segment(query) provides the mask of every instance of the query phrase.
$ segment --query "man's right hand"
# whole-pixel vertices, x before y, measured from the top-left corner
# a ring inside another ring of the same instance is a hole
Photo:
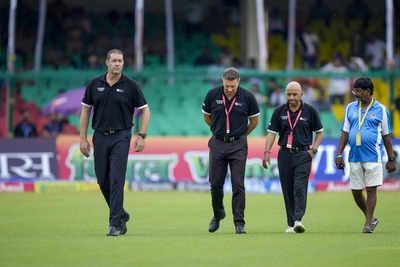
[[[270,157],[269,152],[265,152],[267,153],[264,153],[263,166],[264,168],[268,168],[268,166],[270,162]]]
[[[82,154],[86,157],[89,157],[90,153],[90,145],[88,141],[86,140],[88,139],[81,139],[80,142],[80,150]]]
[[[343,158],[344,157],[339,157],[335,159],[335,164],[338,169],[343,169],[345,168],[345,164]]]

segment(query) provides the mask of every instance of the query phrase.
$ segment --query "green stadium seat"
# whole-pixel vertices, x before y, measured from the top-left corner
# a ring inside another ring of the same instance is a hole
[[[324,137],[331,138],[338,138],[340,135],[340,124],[336,119],[335,115],[331,112],[321,112],[320,115],[321,120],[324,130]]]

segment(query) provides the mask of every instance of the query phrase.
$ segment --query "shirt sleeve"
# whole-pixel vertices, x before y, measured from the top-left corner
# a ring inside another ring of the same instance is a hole
[[[134,83],[134,90],[133,103],[134,107],[138,109],[142,109],[149,106],[148,105],[147,102],[144,96],[142,91],[139,86],[135,81]]]
[[[276,108],[272,116],[268,126],[267,131],[275,134],[279,133],[279,132],[281,128],[280,121],[279,108]]]
[[[83,106],[92,107],[94,105],[93,96],[92,98],[92,93],[93,81],[91,81],[86,87],[84,95],[82,100],[81,103]]]
[[[348,105],[345,112],[344,118],[342,122],[341,129],[343,132],[347,132],[347,134],[350,130],[350,123],[348,119],[348,112],[350,105]]]
[[[248,111],[248,116],[249,118],[259,116],[260,112],[259,109],[255,96],[251,93],[249,93],[248,102],[249,102],[248,105],[249,106]]]
[[[382,121],[382,136],[387,135],[392,133],[392,129],[390,115],[388,109],[384,106],[382,104],[382,116],[383,114]]]
[[[318,132],[322,132],[323,130],[323,126],[318,112],[313,108],[312,109],[312,114],[313,112],[312,118],[313,116],[312,127],[312,131]]]
[[[202,110],[203,114],[210,115],[211,115],[211,99],[210,92],[208,92],[202,105]]]

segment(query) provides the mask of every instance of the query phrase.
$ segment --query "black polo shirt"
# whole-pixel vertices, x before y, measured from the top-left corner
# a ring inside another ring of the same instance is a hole
[[[313,132],[322,132],[323,128],[318,112],[310,105],[306,103],[302,102],[300,108],[295,112],[290,111],[288,104],[281,105],[280,107],[276,108],[272,116],[268,127],[268,131],[279,135],[279,139],[278,144],[281,146],[286,146],[288,136],[291,131],[287,116],[287,109],[289,112],[292,124],[293,125],[295,121],[300,110],[302,110],[302,113],[294,129],[293,134],[293,147],[302,147],[311,145],[313,140]]]
[[[106,80],[106,75],[102,75],[92,80],[86,88],[85,94],[82,101],[82,105],[90,107],[94,107],[92,123],[93,130],[102,130],[117,129],[115,130],[130,129],[133,125],[133,116],[135,108],[141,109],[147,107],[147,103],[141,90],[135,81],[123,75],[121,76],[120,80],[110,87]]]
[[[209,91],[205,98],[202,108],[203,113],[211,116],[211,130],[214,136],[240,136],[246,134],[248,126],[248,119],[251,117],[255,117],[259,115],[259,110],[258,105],[254,96],[251,92],[239,87],[235,96],[229,101],[227,97],[225,96],[227,110],[228,110],[234,98],[236,97],[235,103],[229,115],[230,127],[230,134],[226,134],[226,115],[222,97],[223,91],[223,86],[220,86]]]

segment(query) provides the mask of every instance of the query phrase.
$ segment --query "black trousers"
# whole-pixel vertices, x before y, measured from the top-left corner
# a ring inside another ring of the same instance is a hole
[[[296,220],[301,220],[305,213],[306,207],[308,183],[311,167],[312,158],[307,151],[302,151],[294,153],[281,149],[278,154],[278,166],[281,185],[285,203],[288,225],[293,227]]]
[[[227,167],[230,167],[232,187],[232,208],[235,224],[244,224],[245,195],[244,178],[248,150],[247,141],[247,137],[243,136],[239,139],[229,143],[227,143],[217,139],[213,136],[209,142],[209,179],[211,186],[211,193],[213,213],[216,218],[220,218],[224,211],[223,198],[224,196],[223,187],[227,173]]]
[[[127,214],[123,208],[124,189],[126,174],[127,162],[131,137],[131,129],[119,131],[112,135],[104,135],[104,133],[96,130],[93,137],[94,151],[95,171],[101,191],[109,207],[109,222],[110,226],[115,226],[119,227],[121,223],[121,218]]]

